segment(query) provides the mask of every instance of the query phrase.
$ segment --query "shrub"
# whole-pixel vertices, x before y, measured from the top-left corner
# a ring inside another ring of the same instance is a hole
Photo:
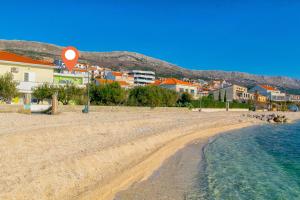
[[[118,105],[122,104],[126,102],[126,92],[117,82],[113,82],[115,83],[99,85],[91,84],[90,87],[90,97],[91,103],[98,105]]]
[[[127,104],[131,106],[147,106],[154,107],[171,106],[175,106],[178,99],[178,94],[174,91],[167,89],[151,85],[147,86],[142,86],[136,87],[130,90],[128,99]]]
[[[202,97],[201,102],[201,107],[204,108],[226,108],[226,102],[222,102],[214,100],[211,96],[207,96],[209,97]],[[252,104],[246,103],[240,103],[236,101],[232,101],[234,102],[230,102],[229,107],[232,108],[244,108],[249,109],[251,105]],[[200,107],[200,100],[192,100],[192,103],[194,107]]]

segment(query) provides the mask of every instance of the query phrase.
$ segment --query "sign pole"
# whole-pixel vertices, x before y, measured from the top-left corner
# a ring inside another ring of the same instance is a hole
[[[90,99],[90,93],[89,89],[90,83],[90,72],[89,74],[88,65],[87,67],[88,78],[87,93],[87,113],[89,113]]]

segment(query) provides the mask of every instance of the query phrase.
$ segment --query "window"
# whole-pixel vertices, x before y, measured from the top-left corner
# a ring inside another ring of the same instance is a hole
[[[31,72],[28,72],[24,73],[24,82],[35,82],[35,77],[36,77],[35,73]]]
[[[192,88],[191,93],[194,94],[194,90]]]
[[[29,82],[29,73],[24,73],[24,82]]]
[[[178,89],[181,91],[179,92],[184,92],[184,89],[182,88]]]

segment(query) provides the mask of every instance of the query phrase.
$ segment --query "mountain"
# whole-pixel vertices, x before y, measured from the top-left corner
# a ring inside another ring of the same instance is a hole
[[[179,77],[210,79],[223,79],[235,83],[250,87],[256,84],[266,84],[290,91],[300,93],[300,80],[281,76],[268,76],[256,75],[239,72],[228,72],[216,70],[190,70],[161,60],[137,53],[124,51],[102,52],[90,52],[80,51],[80,58],[79,62],[87,63],[101,66],[111,68],[115,70],[138,69],[150,70],[155,71],[158,76],[173,77]],[[4,50],[31,57],[37,59],[44,59],[49,60],[60,59],[61,51],[63,47],[55,45],[38,42],[11,40],[0,40],[0,50]]]

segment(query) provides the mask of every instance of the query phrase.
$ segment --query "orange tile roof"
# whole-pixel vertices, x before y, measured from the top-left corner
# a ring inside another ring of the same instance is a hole
[[[112,75],[115,76],[122,76],[122,73],[120,72],[112,72]]]
[[[85,69],[77,68],[73,68],[72,71],[86,72],[88,71]]]
[[[258,85],[261,87],[267,90],[274,90],[272,91],[276,90],[277,90],[277,89],[271,86],[267,85]]]
[[[157,85],[158,86],[163,82],[160,80],[155,80],[155,82],[151,85]]]
[[[167,79],[163,79],[161,83],[161,84],[166,85],[186,85],[193,86],[193,84],[189,82],[184,81],[176,79],[177,78],[165,78]]]
[[[4,51],[0,51],[0,60],[5,61],[18,62],[22,63],[37,64],[43,65],[54,66],[54,64],[50,62],[41,60],[35,60],[31,58],[23,56],[8,52]]]
[[[93,67],[89,67],[88,69],[89,71],[93,71],[97,70],[97,68],[92,66]]]
[[[123,81],[117,81],[106,79],[95,79],[101,84],[110,84],[114,82],[118,82],[120,85],[121,86],[128,86],[129,84],[127,82]]]

